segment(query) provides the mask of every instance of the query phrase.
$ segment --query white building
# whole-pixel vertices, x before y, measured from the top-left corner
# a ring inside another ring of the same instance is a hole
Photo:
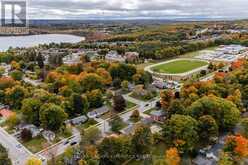
[[[110,52],[106,54],[105,59],[106,61],[113,62],[125,62],[126,59],[120,55],[115,51],[110,51]]]

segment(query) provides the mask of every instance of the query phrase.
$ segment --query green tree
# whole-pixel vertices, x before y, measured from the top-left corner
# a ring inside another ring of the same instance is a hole
[[[181,114],[181,115],[185,113],[185,108],[183,104],[182,104],[180,100],[177,99],[177,100],[172,101],[168,109],[167,113],[169,117],[170,117],[175,114]]]
[[[80,147],[83,149],[85,146],[90,145],[96,144],[97,140],[99,140],[101,136],[101,132],[98,127],[91,127],[87,129],[82,129],[81,132],[81,138]]]
[[[135,73],[136,75],[136,69],[133,65],[121,64],[114,64],[116,65],[112,65],[109,70],[111,76],[113,80],[118,79],[122,80],[121,81],[125,80],[132,81],[132,77]]]
[[[122,119],[118,116],[118,115],[114,117],[109,123],[111,127],[111,131],[116,132],[118,133],[123,127],[124,123]]]
[[[122,81],[121,86],[123,91],[128,91],[128,87],[129,83],[127,80],[123,80],[125,81]]]
[[[42,53],[38,53],[37,57],[37,61],[38,65],[41,69],[44,67],[44,59],[42,55],[40,54]]]
[[[41,108],[40,114],[40,118],[41,124],[43,128],[48,129],[54,131],[56,131],[60,129],[67,117],[67,115],[60,106],[50,103],[48,104],[44,104]]]
[[[225,99],[220,98],[215,96],[206,96],[202,98],[193,103],[187,110],[189,114],[190,115],[195,118],[197,119],[204,115],[209,115],[213,117],[220,128],[225,129],[229,129],[233,127],[239,120],[240,116],[240,112],[236,105],[232,103],[232,102]]]
[[[198,122],[193,118],[189,116],[179,115],[173,115],[170,120],[168,120],[163,129],[163,135],[167,143],[171,145],[172,144],[179,147],[181,150],[185,152],[192,151],[197,144],[199,139],[198,132]]]
[[[11,160],[9,159],[7,150],[0,144],[0,164],[5,165],[12,165]]]
[[[23,73],[22,72],[18,70],[15,70],[11,72],[10,75],[13,79],[18,81],[22,80],[23,76]]]
[[[217,138],[218,136],[218,126],[215,120],[212,116],[206,115],[199,118],[199,134],[201,141],[205,143],[206,144],[207,144],[213,140],[213,138]]]
[[[86,114],[87,111],[89,107],[89,105],[87,97],[79,95],[80,94],[72,94],[71,98],[70,96],[70,101],[71,103],[74,116],[77,114]]]
[[[34,124],[38,126],[40,125],[40,108],[42,104],[38,99],[32,98],[28,98],[23,100],[21,109],[23,117],[24,118],[26,122]]]
[[[5,121],[9,128],[12,129],[21,122],[20,121],[20,120],[17,116],[15,112],[14,114],[13,114],[6,119],[8,120]]]
[[[241,124],[242,130],[242,134],[244,134],[244,136],[248,138],[248,118],[244,118],[243,120],[242,118]]]
[[[138,157],[144,155],[150,154],[151,152],[151,147],[153,143],[153,136],[149,127],[144,125],[137,125],[137,128],[136,126],[135,131],[132,137],[131,144],[132,142],[132,147],[137,158]]]
[[[130,156],[132,152],[131,149],[131,145],[130,140],[128,137],[122,136],[118,136],[120,137],[110,137],[104,138],[98,148],[98,152],[100,157],[100,164],[105,165],[119,165],[126,161],[130,159],[129,154]]]
[[[101,90],[97,89],[86,93],[87,98],[90,106],[90,108],[98,108],[102,106],[104,101],[103,98],[103,96]]]
[[[220,156],[220,158],[218,162],[218,165],[234,165],[235,164],[233,160],[232,159],[232,158],[228,153],[222,152]]]
[[[24,87],[17,85],[19,86],[15,86],[11,88],[8,88],[5,92],[6,100],[7,104],[9,104],[12,108],[16,109],[20,109],[21,107],[22,100],[27,96],[27,91]]]
[[[89,73],[91,74],[88,74],[82,77],[79,82],[80,82],[80,84],[82,88],[83,92],[91,91],[97,89],[98,89],[102,90],[104,85],[103,83],[103,79],[98,75],[94,73]]]

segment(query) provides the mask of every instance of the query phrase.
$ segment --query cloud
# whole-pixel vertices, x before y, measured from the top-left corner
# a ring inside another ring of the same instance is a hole
[[[248,18],[248,11],[246,5],[248,0],[29,0],[29,19],[40,19],[44,18],[53,19],[92,19],[96,18],[107,19],[117,19],[148,18],[161,18],[165,19],[184,18],[225,18],[229,19],[238,18]]]

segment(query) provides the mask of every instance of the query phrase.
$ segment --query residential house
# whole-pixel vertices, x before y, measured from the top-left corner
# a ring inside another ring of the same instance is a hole
[[[153,125],[150,127],[152,134],[159,133],[161,132],[162,128],[160,126],[156,125]]]
[[[97,51],[89,50],[85,52],[85,54],[90,60],[91,61],[97,60],[102,58],[98,53]]]
[[[85,115],[81,115],[83,116],[80,116],[70,120],[71,124],[76,125],[82,124],[86,122],[88,119]]]
[[[22,130],[26,129],[31,131],[32,137],[32,138],[36,137],[41,134],[42,129],[40,129],[34,125],[32,124],[19,124],[21,125],[17,126],[17,129],[20,131],[16,133],[18,134],[15,135],[19,137]]]
[[[109,112],[109,108],[107,106],[103,106],[99,108],[92,111],[88,113],[87,114],[88,117],[90,118],[94,118],[99,117],[104,114],[108,112]]]
[[[15,113],[11,111],[8,109],[4,108],[0,110],[0,115],[5,121],[7,119]]]
[[[113,62],[125,62],[126,59],[120,55],[115,51],[110,51],[110,52],[106,54],[105,59],[106,61]]]
[[[155,110],[151,112],[150,113],[151,118],[153,121],[162,122],[165,120],[166,116],[165,112],[162,110],[157,110],[159,111]]]
[[[135,52],[126,52],[125,55],[124,55],[127,62],[135,62],[139,60],[139,53]]]
[[[81,52],[77,53],[73,53],[68,55],[64,57],[63,58],[63,63],[66,64],[70,65],[74,64],[78,64],[80,61],[81,57],[83,53]]]

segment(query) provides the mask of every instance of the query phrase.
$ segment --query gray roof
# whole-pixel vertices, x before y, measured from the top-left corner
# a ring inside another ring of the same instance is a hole
[[[95,111],[91,111],[96,113],[98,114],[102,114],[105,113],[109,111],[109,108],[107,106],[103,106],[99,108],[94,110]]]
[[[71,120],[72,124],[77,124],[82,123],[86,121],[87,121],[88,118],[87,117],[83,115],[84,116],[80,116]]]
[[[154,111],[150,112],[150,115],[156,116],[160,117],[165,116],[165,112],[162,110],[158,110],[160,111]]]

